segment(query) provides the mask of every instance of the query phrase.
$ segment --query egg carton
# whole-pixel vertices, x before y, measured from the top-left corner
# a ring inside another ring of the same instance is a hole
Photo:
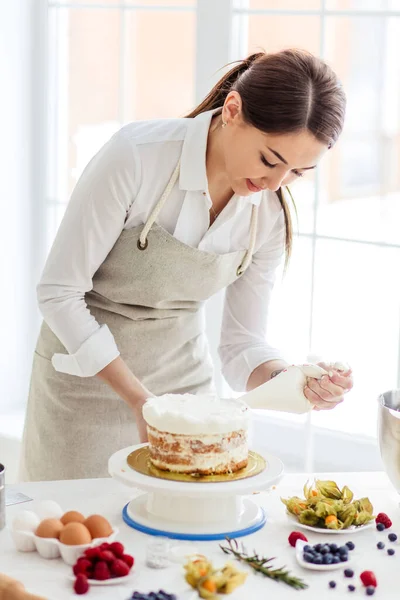
[[[73,566],[86,549],[97,546],[105,542],[111,543],[115,539],[119,532],[118,528],[114,528],[110,536],[102,538],[94,538],[89,544],[75,545],[69,545],[61,543],[58,539],[52,538],[42,538],[29,531],[10,531],[17,550],[21,552],[30,552],[37,551],[42,558],[49,559],[55,559],[61,557],[66,564]]]

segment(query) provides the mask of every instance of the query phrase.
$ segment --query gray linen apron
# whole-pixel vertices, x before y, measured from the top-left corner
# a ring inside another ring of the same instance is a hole
[[[123,231],[107,257],[93,277],[93,289],[84,296],[91,313],[99,323],[107,324],[113,334],[121,356],[135,375],[153,394],[206,392],[212,390],[213,370],[204,328],[204,301],[234,281],[249,266],[254,248],[257,225],[257,207],[253,205],[248,249],[221,255],[201,251],[182,243],[154,222],[179,176],[179,163],[161,198],[145,224]],[[56,371],[50,360],[55,353],[66,353],[65,348],[47,325],[43,322],[35,351],[23,441],[20,479],[26,481],[103,477],[108,476],[107,466],[109,458],[115,451],[140,442],[132,410],[109,386],[96,377],[80,377]]]

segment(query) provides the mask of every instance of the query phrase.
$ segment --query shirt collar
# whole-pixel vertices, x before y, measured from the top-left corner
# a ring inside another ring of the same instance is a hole
[[[208,184],[206,170],[206,153],[208,133],[212,117],[217,112],[222,109],[219,108],[201,113],[195,117],[190,119],[182,148],[179,183],[179,189],[189,191],[208,191]],[[245,203],[249,202],[258,206],[261,201],[263,192],[258,192],[247,196],[240,197]]]

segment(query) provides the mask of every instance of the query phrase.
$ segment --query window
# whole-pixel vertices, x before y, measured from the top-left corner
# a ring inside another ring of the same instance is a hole
[[[225,64],[261,48],[272,51],[292,46],[302,47],[325,58],[341,76],[348,96],[348,117],[343,137],[318,170],[292,189],[299,211],[299,233],[289,274],[277,286],[270,317],[270,341],[282,347],[293,362],[306,360],[308,353],[318,353],[328,358],[348,360],[353,366],[357,384],[344,405],[333,412],[312,414],[312,425],[372,438],[375,434],[375,400],[378,393],[400,383],[399,363],[400,345],[400,238],[398,226],[400,219],[400,72],[397,65],[400,52],[400,0],[227,0],[143,0],[140,4],[129,0],[58,1],[49,2],[49,91],[50,95],[47,208],[49,245],[53,239],[73,186],[87,161],[109,136],[125,122],[135,119],[181,116],[196,103],[220,74],[215,72]],[[221,306],[214,298],[212,337],[214,351],[218,341],[215,332]],[[297,417],[282,416],[282,420],[296,421]]]

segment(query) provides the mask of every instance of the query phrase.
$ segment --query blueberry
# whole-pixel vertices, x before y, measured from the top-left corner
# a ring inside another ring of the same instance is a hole
[[[346,569],[344,572],[345,577],[350,578],[352,578],[354,575],[354,571],[350,569]]]
[[[350,541],[346,543],[346,547],[351,551],[353,551],[355,548],[355,544],[351,541]]]
[[[312,563],[313,563],[315,557],[313,553],[308,552],[304,552],[303,554],[303,558],[305,562]]]
[[[322,544],[316,544],[315,546],[314,544],[314,549],[318,552],[320,552],[322,547]]]
[[[333,559],[333,555],[330,553],[328,553],[323,556],[323,564],[332,564]]]
[[[334,581],[330,581],[329,583],[329,587],[333,589],[336,588],[336,582]]]
[[[355,587],[354,585],[348,585],[348,589],[350,592],[354,592],[356,588]]]
[[[375,591],[375,587],[371,586],[368,586],[366,589],[366,593],[369,597],[370,596],[374,595]]]
[[[312,546],[308,545],[306,545],[303,547],[303,551],[306,552],[313,552],[313,550]]]
[[[339,553],[342,554],[348,554],[348,547],[346,546],[340,546],[338,550]]]
[[[340,562],[347,562],[348,560],[349,559],[347,554],[340,554]]]
[[[388,549],[387,551],[388,555],[392,556],[393,555],[395,554],[395,550],[393,549]]]
[[[397,535],[395,533],[391,533],[388,536],[388,538],[391,542],[395,542],[397,539]]]
[[[332,564],[336,564],[340,563],[340,556],[336,555],[334,555],[332,560]]]
[[[376,529],[381,532],[385,530],[385,527],[383,523],[379,523],[376,525]]]
[[[317,564],[322,564],[323,560],[323,557],[320,555],[316,555],[314,558],[313,563],[319,565]]]
[[[337,544],[332,543],[331,545],[330,543],[330,550],[333,554],[334,553],[338,550],[338,548]]]
[[[383,542],[379,542],[378,544],[377,542],[377,548],[380,549],[380,550],[385,548],[385,544]]]

